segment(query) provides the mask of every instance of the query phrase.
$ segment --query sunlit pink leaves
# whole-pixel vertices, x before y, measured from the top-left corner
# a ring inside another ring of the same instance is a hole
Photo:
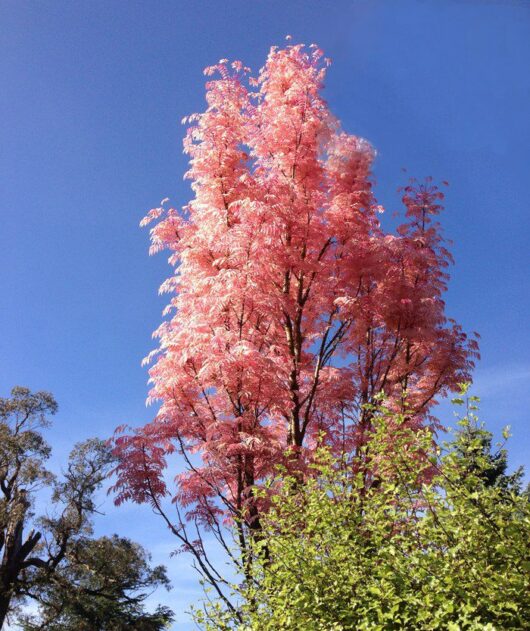
[[[116,440],[117,452],[122,456],[118,486],[121,499],[144,500],[145,474],[161,495],[166,491],[161,479],[169,443],[188,457],[188,472],[177,478],[177,499],[206,522],[219,512],[244,511],[253,501],[252,487],[273,473],[276,464],[303,467],[319,440],[325,440],[335,451],[355,449],[367,437],[364,407],[384,391],[390,407],[402,407],[406,390],[411,426],[431,422],[431,409],[437,397],[469,378],[477,348],[455,323],[446,319],[443,300],[450,258],[435,220],[441,209],[442,194],[432,182],[412,182],[402,190],[406,219],[395,235],[385,234],[378,219],[383,209],[372,192],[371,168],[376,153],[367,141],[343,132],[321,95],[327,64],[318,48],[298,45],[271,50],[264,68],[254,80],[242,63],[223,60],[207,70],[207,111],[186,118],[190,124],[184,144],[191,165],[186,175],[191,181],[194,197],[182,212],[161,207],[150,211],[143,224],[158,221],[151,230],[152,250],[169,249],[174,272],[161,288],[171,296],[168,320],[158,329],[159,350],[150,371],[150,398],[161,403],[159,414],[148,427]],[[189,459],[191,453],[199,453],[201,465]],[[285,457],[286,448],[294,449],[296,459]]]

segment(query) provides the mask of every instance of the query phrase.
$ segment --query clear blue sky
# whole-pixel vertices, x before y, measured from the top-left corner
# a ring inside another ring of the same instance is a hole
[[[152,348],[151,331],[158,325],[165,300],[157,297],[157,287],[169,272],[164,257],[147,258],[148,234],[137,226],[144,213],[167,195],[176,206],[186,203],[190,191],[182,179],[186,164],[181,148],[181,117],[204,107],[204,67],[225,56],[259,69],[271,44],[282,44],[288,32],[295,42],[318,43],[332,59],[325,94],[346,130],[368,138],[379,151],[376,169],[379,197],[391,213],[399,206],[395,190],[404,180],[402,166],[415,175],[450,180],[446,212],[442,219],[456,258],[447,301],[448,311],[468,329],[481,332],[482,359],[476,372],[476,392],[483,397],[483,416],[493,429],[512,423],[512,465],[528,462],[530,383],[529,271],[530,194],[530,3],[506,0],[242,1],[195,0],[179,1],[90,0],[85,2],[4,0],[0,5],[0,182],[1,234],[0,391],[4,397],[14,383],[53,391],[61,405],[52,435],[58,463],[74,441],[96,434],[107,437],[119,423],[143,424],[153,413],[144,406],[147,376],[139,361]],[[116,530],[154,547],[155,558],[169,563],[176,586],[169,599],[179,609],[196,595],[195,579],[182,556],[176,562],[166,558],[173,542],[145,508],[112,509],[107,500],[108,519],[98,521],[98,533]],[[192,628],[182,617],[178,629]]]

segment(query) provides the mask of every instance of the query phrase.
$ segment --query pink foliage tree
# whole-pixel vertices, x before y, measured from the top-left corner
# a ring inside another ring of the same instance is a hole
[[[242,517],[248,532],[259,528],[259,507],[253,499],[253,489],[281,464],[302,470],[320,439],[336,451],[354,452],[370,438],[370,413],[366,407],[383,391],[387,406],[402,410],[406,393],[407,417],[412,427],[437,423],[431,412],[436,400],[469,378],[478,347],[445,312],[443,298],[451,256],[444,246],[437,220],[444,194],[429,180],[404,187],[405,221],[393,235],[383,232],[378,217],[382,210],[372,192],[371,173],[374,151],[367,141],[343,132],[321,95],[327,62],[318,48],[298,45],[272,49],[256,80],[241,63],[223,60],[204,72],[213,77],[206,85],[207,111],[190,116],[185,143],[194,198],[182,211],[163,207],[152,209],[142,223],[157,222],[151,230],[152,252],[168,249],[174,272],[161,287],[170,296],[166,319],[156,333],[160,345],[152,356],[150,400],[162,404],[152,423],[114,439],[120,462],[116,487],[118,500],[149,501],[159,507],[160,498],[170,493],[191,519],[216,529],[226,516]],[[184,455],[188,466],[169,489],[163,477],[167,456],[176,451]],[[182,524],[174,529],[182,536]]]

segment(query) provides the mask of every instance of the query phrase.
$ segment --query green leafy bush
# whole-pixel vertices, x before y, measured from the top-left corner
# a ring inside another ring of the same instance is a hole
[[[506,452],[502,445],[496,453],[491,452],[492,437],[475,416],[477,398],[467,399],[467,414],[460,420],[450,442],[437,448],[431,432],[407,429],[407,416],[395,416],[383,411],[374,415],[371,443],[348,462],[331,457],[327,451],[320,451],[313,465],[315,475],[302,482],[296,478],[275,478],[270,510],[262,520],[262,530],[253,547],[251,579],[232,587],[240,606],[236,614],[227,612],[216,601],[195,613],[197,622],[207,629],[322,631],[417,629],[480,630],[528,629],[530,625],[530,506],[527,493],[521,492],[521,471],[506,475]],[[464,395],[455,403],[464,404]]]

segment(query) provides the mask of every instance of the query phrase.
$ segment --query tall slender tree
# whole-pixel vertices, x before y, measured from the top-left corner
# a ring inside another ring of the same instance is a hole
[[[437,220],[444,194],[429,180],[423,183],[413,181],[402,191],[406,218],[395,234],[384,233],[378,218],[382,210],[372,191],[371,168],[375,153],[368,142],[343,131],[321,95],[328,61],[316,46],[289,45],[282,49],[273,48],[257,78],[240,62],[221,61],[204,72],[213,78],[206,83],[206,111],[187,117],[190,124],[184,145],[191,162],[187,175],[195,197],[181,211],[163,206],[150,211],[142,224],[157,220],[151,231],[152,252],[168,249],[173,272],[160,289],[170,294],[165,320],[158,330],[159,348],[147,359],[152,360],[150,401],[161,402],[153,422],[133,431],[120,428],[115,449],[121,460],[117,472],[117,500],[149,501],[160,511],[162,497],[170,493],[190,518],[217,530],[220,519],[242,519],[241,536],[259,529],[260,504],[254,497],[254,486],[271,475],[279,462],[302,473],[320,440],[337,452],[357,450],[369,440],[371,421],[369,406],[382,391],[390,408],[402,410],[407,392],[407,422],[412,428],[437,423],[431,411],[438,398],[469,378],[478,345],[446,316],[443,299],[450,260]],[[175,489],[166,485],[163,476],[169,454],[182,452],[189,467],[177,477]],[[185,531],[165,517],[178,536]]]

